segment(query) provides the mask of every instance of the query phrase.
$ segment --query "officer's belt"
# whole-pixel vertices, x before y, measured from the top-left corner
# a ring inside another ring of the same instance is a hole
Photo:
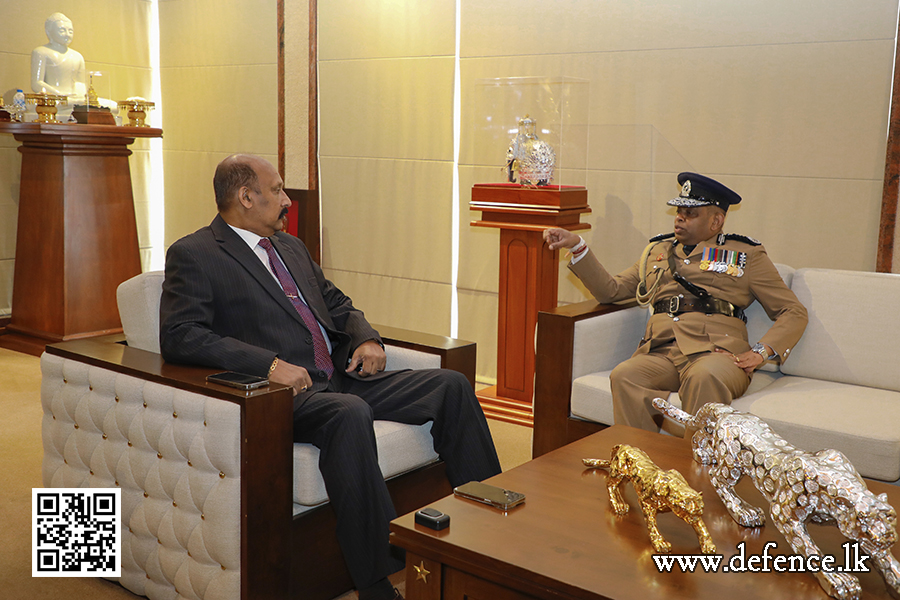
[[[709,314],[722,314],[726,316],[738,318],[746,322],[744,310],[726,301],[714,297],[702,298],[687,298],[680,296],[675,296],[668,299],[657,301],[653,306],[653,314],[664,313],[672,316],[687,312],[699,312]]]

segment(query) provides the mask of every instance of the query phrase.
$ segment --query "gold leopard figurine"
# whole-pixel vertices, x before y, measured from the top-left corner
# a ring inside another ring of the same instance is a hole
[[[698,536],[702,552],[708,554],[716,553],[716,547],[702,519],[704,505],[701,493],[691,488],[682,475],[676,470],[663,471],[640,449],[627,445],[617,445],[612,448],[610,460],[592,459],[582,459],[586,467],[609,470],[607,486],[613,511],[620,516],[626,514],[630,508],[622,496],[621,487],[627,481],[631,481],[639,500],[647,525],[651,541],[657,553],[668,553],[672,546],[659,532],[656,519],[657,513],[672,512],[692,527]]]

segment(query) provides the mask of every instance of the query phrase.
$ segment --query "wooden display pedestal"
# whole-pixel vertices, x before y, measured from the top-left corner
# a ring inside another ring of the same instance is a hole
[[[122,332],[116,301],[116,289],[120,283],[141,272],[132,188],[128,158],[132,154],[128,147],[138,137],[161,137],[162,131],[157,128],[79,124],[0,123],[0,133],[10,133],[21,143],[22,163],[14,277],[12,314],[4,335],[0,336],[0,346],[37,355],[41,354],[46,343]]]
[[[558,285],[558,251],[549,251],[541,238],[544,228],[555,226],[574,231],[588,229],[591,225],[580,222],[580,215],[592,212],[587,202],[587,189],[577,186],[558,186],[530,187],[513,184],[475,184],[469,209],[481,211],[483,219],[471,222],[473,226],[500,228],[500,261],[497,375],[497,385],[477,393],[486,415],[496,419],[531,426],[535,357],[534,340],[538,312],[557,307]]]

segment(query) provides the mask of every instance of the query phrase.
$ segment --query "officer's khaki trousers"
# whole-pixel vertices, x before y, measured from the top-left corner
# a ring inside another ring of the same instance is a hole
[[[694,415],[702,405],[711,402],[728,404],[745,392],[750,382],[750,377],[741,369],[735,365],[732,355],[724,353],[708,352],[687,356],[681,353],[676,344],[670,343],[653,349],[650,353],[634,356],[616,367],[610,374],[615,423],[658,432],[664,418],[652,405],[652,399],[657,397],[668,398],[670,392],[678,392],[684,410]]]

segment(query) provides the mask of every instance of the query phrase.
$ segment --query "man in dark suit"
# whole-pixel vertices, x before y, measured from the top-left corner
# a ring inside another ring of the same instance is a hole
[[[175,242],[168,250],[160,312],[160,346],[166,361],[201,365],[259,375],[294,388],[294,440],[313,444],[320,449],[320,469],[338,521],[337,536],[361,600],[400,597],[386,577],[404,566],[390,554],[388,524],[396,515],[379,467],[372,424],[375,419],[417,424],[431,421],[435,450],[445,462],[447,475],[452,485],[488,478],[501,470],[486,421],[467,379],[457,372],[437,369],[385,373],[386,359],[380,337],[346,295],[325,278],[299,238],[280,232],[291,201],[284,192],[282,179],[271,164],[256,156],[234,155],[220,163],[213,178],[218,214],[210,225]]]

